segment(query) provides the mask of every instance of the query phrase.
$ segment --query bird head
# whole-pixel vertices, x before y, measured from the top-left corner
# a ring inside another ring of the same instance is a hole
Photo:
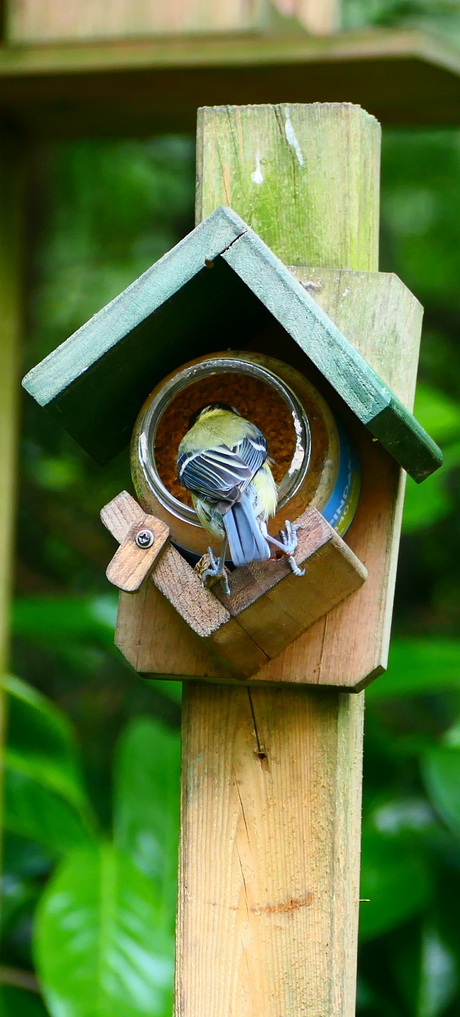
[[[189,429],[193,427],[198,421],[203,419],[212,415],[218,415],[223,412],[230,412],[238,416],[242,416],[237,409],[229,404],[220,401],[216,401],[205,405],[196,411],[191,417],[189,423]]]

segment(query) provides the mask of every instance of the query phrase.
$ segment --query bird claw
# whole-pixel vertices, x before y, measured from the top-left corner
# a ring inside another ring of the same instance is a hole
[[[292,524],[288,519],[285,523],[285,528],[281,532],[281,540],[285,547],[285,551],[288,558],[288,562],[292,572],[297,576],[301,577],[305,575],[305,569],[301,569],[297,564],[293,556],[298,544],[297,530],[301,528],[300,524]]]
[[[284,529],[280,531],[281,540],[279,541],[267,535],[267,539],[286,554],[291,571],[298,577],[305,575],[305,569],[300,569],[293,556],[297,547],[298,542],[296,532],[301,528],[301,524],[293,524],[288,520],[286,520]]]
[[[286,520],[284,529],[280,531],[281,540],[285,553],[290,557],[293,555],[297,547],[298,542],[296,533],[300,526],[299,524],[293,524],[288,520]]]
[[[290,566],[291,570],[296,576],[301,577],[305,575],[306,570],[299,567],[295,561],[294,557],[290,554],[288,557],[288,562]]]
[[[208,548],[209,566],[202,574],[201,578],[204,586],[206,578],[220,578],[222,587],[225,594],[228,596],[230,595],[230,590],[227,573],[224,566],[219,559],[217,562],[212,549],[211,547]]]

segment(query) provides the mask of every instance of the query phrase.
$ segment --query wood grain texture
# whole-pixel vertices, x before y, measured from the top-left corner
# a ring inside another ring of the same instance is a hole
[[[332,103],[325,118],[325,104],[292,104],[204,107],[197,112],[197,179],[196,218],[199,223],[222,204],[228,205],[248,223],[283,263],[294,265],[311,264],[365,270],[375,268],[378,245],[378,195],[380,128],[378,122],[359,106],[348,103]],[[345,199],[350,212],[351,228],[342,213]],[[239,158],[237,167],[233,155],[237,149]],[[304,258],[307,244],[309,257]]]
[[[210,32],[246,30],[260,24],[264,3],[257,0],[171,0],[166,3],[153,2],[149,0],[104,0],[103,4],[89,0],[10,0],[7,9],[7,34],[10,41],[18,43],[121,38],[170,33]]]
[[[199,636],[206,638],[231,619],[230,615],[226,608],[218,601],[211,591],[204,587],[199,577],[176,549],[171,545],[157,564],[152,580],[160,591],[167,597],[180,615]]]
[[[427,32],[405,28],[371,29],[312,38],[305,33],[255,33],[202,36],[125,39],[99,43],[4,45],[0,50],[0,102],[4,113],[34,138],[140,137],[160,133],[194,132],[197,107],[222,103],[230,97],[235,104],[278,102],[283,96],[301,102],[349,100],[363,105],[385,125],[457,125],[460,96],[460,59],[457,47]],[[301,262],[315,263],[311,254]]]
[[[300,1013],[317,1017],[354,1017],[355,999],[363,697],[328,690],[305,688],[218,689],[203,682],[184,686],[183,761],[175,1017],[193,1017],[205,1011],[211,1017],[299,1017]],[[355,232],[357,211],[345,201],[335,220],[325,220],[324,260],[344,222]],[[239,159],[253,128],[247,125],[229,161],[230,175],[238,172]],[[311,145],[320,145],[320,137],[327,138],[330,112],[326,106]],[[373,236],[378,195],[372,192],[368,208],[368,235]],[[326,191],[336,172],[336,165],[325,165],[322,184]],[[309,263],[309,233],[303,233],[302,263]],[[209,147],[214,143],[212,133],[203,135],[199,144]],[[342,667],[347,670],[348,644],[343,644]],[[306,199],[314,208],[318,185]],[[377,267],[366,251],[366,264],[373,270]],[[375,175],[372,188],[379,189]]]
[[[141,524],[142,520],[145,516],[145,512],[134,498],[124,489],[100,510],[100,517],[102,522],[120,544],[126,537],[131,527],[137,523]]]
[[[151,571],[160,553],[169,537],[169,529],[166,524],[151,516],[145,515],[141,523],[137,523],[132,526],[106,569],[106,578],[119,589],[131,593],[137,591]],[[147,548],[139,547],[136,542],[136,538],[140,530],[149,530],[154,539],[152,545]]]
[[[231,678],[247,679],[258,673],[268,661],[287,647],[320,617],[361,586],[367,576],[366,569],[316,509],[310,507],[298,520],[298,543],[294,558],[299,567],[305,566],[305,576],[293,576],[286,556],[236,569],[229,577],[230,595],[224,595],[218,580],[211,589],[204,589],[197,575],[173,546],[167,547],[153,568],[151,580],[196,635],[204,641]],[[152,610],[152,600],[140,598],[126,612],[122,623],[123,637],[122,653],[133,666],[137,666],[139,641],[137,611]],[[127,585],[125,573],[128,566],[131,581],[133,553],[127,542],[139,526],[138,520],[130,529],[107,571],[107,577],[124,591],[139,588]],[[166,651],[173,663],[177,652],[175,635],[169,640],[165,632]],[[151,517],[153,532],[162,524],[155,517]],[[120,578],[119,554],[125,549]],[[158,622],[154,608],[150,625]],[[133,618],[131,628],[128,621],[130,612]]]
[[[107,579],[120,590],[131,593],[137,591],[146,577],[151,571],[157,558],[169,537],[169,528],[163,521],[145,513],[134,499],[125,491],[124,490],[109,503],[103,507],[100,514],[102,522],[119,542],[120,546],[106,569]],[[136,538],[141,530],[148,530],[153,536],[153,544],[149,547],[140,547],[136,542]]]
[[[193,683],[186,688],[183,725],[181,840],[175,1014],[179,1017],[206,1013],[207,1017],[300,1017],[353,1017],[355,928],[357,915],[362,725],[362,698],[316,690],[226,688]]]
[[[304,569],[304,576],[294,576],[285,557],[265,562],[254,562],[235,571],[229,578],[230,596],[226,596],[218,585],[214,586],[214,594],[237,620],[238,624],[271,659],[287,647],[319,618],[361,586],[367,577],[366,569],[316,509],[311,508],[295,521],[299,526],[298,545],[293,557],[299,567]]]
[[[209,589],[204,587],[199,577],[174,547],[170,544],[157,563],[151,578],[157,588],[171,604],[183,620],[198,637],[205,641],[211,653],[216,654],[223,663],[225,673],[230,676],[245,679],[258,671],[267,661],[267,655],[241,627]],[[174,623],[172,629],[164,631],[158,636],[166,642],[170,639],[175,640]]]
[[[144,583],[138,593],[130,594],[120,593],[115,638],[115,644],[136,671],[147,677],[168,677],[178,680],[190,672],[194,676],[208,677],[214,680],[229,680],[230,676],[223,665],[217,663],[204,639],[197,635],[152,581]]]

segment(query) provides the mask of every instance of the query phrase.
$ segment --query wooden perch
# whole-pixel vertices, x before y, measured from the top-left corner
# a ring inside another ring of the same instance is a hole
[[[281,652],[310,626],[359,587],[367,577],[366,568],[316,509],[310,508],[298,518],[298,545],[294,555],[295,562],[306,570],[300,578],[292,573],[286,556],[237,568],[229,577],[230,595],[225,594],[217,582],[211,590],[204,587],[198,575],[171,544],[165,545],[169,528],[154,516],[148,516],[125,490],[102,509],[101,516],[103,523],[121,543],[107,570],[108,579],[124,591],[136,591],[150,571],[155,585],[192,629],[224,663],[233,677],[245,679],[255,675],[265,663]],[[147,550],[140,549],[135,542],[136,534],[148,527],[155,535],[155,543]],[[130,658],[125,645],[122,651]]]
[[[106,575],[109,581],[121,590],[131,593],[139,589],[142,583],[152,568],[169,535],[169,527],[162,521],[145,513],[135,500],[124,490],[100,510],[101,520],[120,544],[106,571]]]

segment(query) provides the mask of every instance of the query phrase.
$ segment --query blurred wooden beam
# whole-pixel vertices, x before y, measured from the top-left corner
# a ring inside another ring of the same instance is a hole
[[[90,0],[23,0],[19,3],[7,3],[6,23],[8,39],[13,42],[81,41],[91,39],[104,39],[172,33],[225,31],[250,29],[258,25],[267,5],[266,0],[221,0],[217,3],[213,0],[170,0],[166,3],[153,3],[149,0],[106,0],[102,3]],[[324,0],[314,0],[317,4]]]
[[[149,0],[107,0],[103,3],[96,3],[92,0],[11,0],[5,5],[6,38],[13,43],[34,43],[64,41],[87,41],[93,39],[139,38],[148,35],[221,32],[253,30],[259,31],[276,26],[282,30],[286,25],[294,28],[296,23],[313,34],[325,34],[338,27],[340,0],[218,0],[171,0],[167,3],[153,3]]]
[[[0,47],[0,109],[35,137],[56,138],[99,136],[140,136],[193,130],[198,105],[269,103],[285,97],[286,102],[342,101],[359,102],[386,125],[458,125],[460,104],[460,50],[424,32],[403,30],[371,30],[359,33],[343,33],[315,38],[304,35],[245,34],[208,37],[176,37],[79,45]]]
[[[26,152],[23,141],[4,124],[0,122],[0,462],[1,466],[0,475],[0,824],[1,828],[3,777],[3,751],[5,735],[5,724],[3,678],[8,666],[10,615],[10,593],[12,574],[14,510],[16,485],[15,480],[17,447],[20,364],[20,342],[22,318],[22,285],[23,237],[25,212]]]

